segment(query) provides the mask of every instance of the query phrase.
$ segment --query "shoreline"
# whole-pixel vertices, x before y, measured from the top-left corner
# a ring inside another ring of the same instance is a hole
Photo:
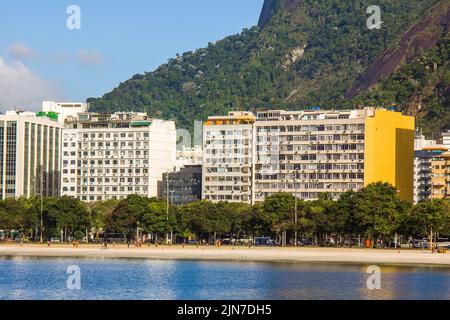
[[[217,248],[213,246],[206,247],[174,246],[145,247],[139,248],[132,247],[128,248],[124,245],[109,246],[108,250],[102,250],[99,245],[81,245],[77,248],[67,245],[53,245],[49,247],[45,245],[25,245],[21,247],[16,244],[11,245],[0,245],[0,259],[5,258],[49,258],[72,259],[116,259],[157,260],[204,261],[254,262],[277,263],[311,263],[352,264],[365,265],[369,264],[411,266],[429,266],[450,268],[450,254],[433,254],[429,251],[419,250],[364,249],[342,248],[285,248],[273,247],[269,248],[263,247],[252,248],[244,247],[225,247]]]

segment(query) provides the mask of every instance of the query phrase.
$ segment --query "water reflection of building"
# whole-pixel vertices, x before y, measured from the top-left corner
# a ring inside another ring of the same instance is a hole
[[[359,289],[359,296],[361,299],[376,300],[391,300],[400,299],[404,298],[403,290],[401,280],[402,274],[409,271],[409,267],[403,267],[384,265],[380,267],[380,281],[381,289],[369,289],[368,282],[372,281],[371,277],[375,274],[371,272],[368,273],[368,266],[365,265],[360,267],[360,274],[361,280],[360,278],[361,285]]]
[[[52,196],[59,196],[60,184],[61,141],[62,125],[52,118],[48,117],[46,113],[41,113],[8,111],[5,115],[0,115],[0,181],[1,199],[23,196],[28,197],[35,195]]]

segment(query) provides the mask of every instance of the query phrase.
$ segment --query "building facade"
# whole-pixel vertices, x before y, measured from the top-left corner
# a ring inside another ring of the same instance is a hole
[[[432,163],[432,192],[431,199],[450,199],[450,152],[445,152],[440,155],[433,158]]]
[[[12,197],[31,197],[35,195],[47,197],[56,197],[60,195],[61,152],[61,140],[63,125],[46,117],[38,117],[35,113],[27,112],[8,111],[5,115],[0,115],[0,181],[1,199]]]
[[[255,118],[253,114],[249,112],[230,112],[228,116],[220,117],[209,117],[207,122],[204,124],[203,135],[203,172],[202,176],[203,182],[202,198],[207,200],[216,201],[241,202],[251,202],[253,192],[252,183],[253,131],[253,125]]]
[[[103,115],[92,113],[81,113],[75,117],[68,117],[63,134],[62,156],[63,160],[62,177],[62,194],[74,197],[87,202],[115,199],[122,199],[132,194],[136,194],[149,197],[157,197],[157,185],[166,171],[173,171],[175,165],[176,151],[176,131],[174,122],[149,118],[145,113],[131,113],[116,113],[112,115]]]
[[[240,127],[232,113],[227,117],[210,117],[204,127],[204,199],[215,201],[242,201],[252,203],[258,202],[275,193],[288,192],[307,200],[315,200],[322,193],[330,193],[335,199],[344,192],[350,190],[359,190],[373,182],[389,182],[399,190],[399,197],[413,203],[414,142],[414,118],[382,109],[365,108],[367,109],[347,111],[331,111],[311,110],[290,112],[281,110],[258,112],[256,118],[249,119],[245,127]],[[236,181],[231,180],[229,189],[226,179],[231,175],[227,172],[235,172],[240,185],[236,185]],[[246,197],[242,197],[244,169],[250,179],[245,185]],[[248,141],[248,145],[237,145],[232,142]],[[249,154],[245,157],[241,156],[246,149]],[[242,134],[244,129],[248,135]]]
[[[64,102],[44,101],[42,104],[42,111],[48,113],[55,113],[58,117],[58,121],[62,123],[69,117],[76,117],[80,113],[84,113],[88,112],[89,105],[87,103],[77,102]]]
[[[278,192],[290,192],[303,199],[314,200],[322,193],[330,193],[335,199],[344,192],[350,190],[359,190],[373,182],[389,182],[398,188],[400,197],[406,200],[413,201],[413,161],[414,139],[414,118],[404,116],[398,113],[380,109],[367,108],[362,110],[342,111],[329,111],[313,110],[293,112],[279,111],[259,112],[255,123],[256,139],[255,176],[255,201],[263,201],[266,197]]]
[[[435,140],[426,139],[426,138],[421,132],[417,131],[416,132],[416,136],[414,142],[414,150],[419,151],[425,149],[423,148],[437,147],[437,141]]]
[[[422,150],[416,150],[414,154],[414,204],[421,202],[426,201],[432,198],[433,187],[432,184],[433,168],[432,164],[435,158],[439,158],[441,154],[447,150],[441,148],[435,147],[429,147]]]
[[[203,157],[203,151],[201,146],[196,146],[192,147],[182,146],[182,148],[177,150],[176,155],[176,164],[177,170],[179,170],[185,166],[195,166],[202,165]]]
[[[450,129],[449,131],[442,133],[442,135],[440,139],[439,140],[439,144],[446,148],[450,150]]]
[[[167,199],[167,195],[171,205],[182,205],[201,200],[202,192],[202,165],[187,165],[178,172],[165,174],[163,176],[163,180],[159,183],[158,194],[160,199]],[[169,180],[166,180],[168,176]]]

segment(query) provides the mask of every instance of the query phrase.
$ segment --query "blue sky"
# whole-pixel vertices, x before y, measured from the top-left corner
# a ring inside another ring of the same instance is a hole
[[[153,70],[176,54],[206,46],[210,42],[218,40],[257,24],[263,0],[70,0],[3,0],[0,5],[0,110],[17,107],[35,110],[40,109],[40,101],[44,99],[83,101],[87,98],[101,96],[135,74]],[[69,5],[78,5],[81,10],[81,30],[70,30],[65,26],[69,15],[66,11]]]

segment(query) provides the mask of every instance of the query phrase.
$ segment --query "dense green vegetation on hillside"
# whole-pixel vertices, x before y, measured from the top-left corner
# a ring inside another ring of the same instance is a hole
[[[295,198],[292,194],[282,193],[276,194],[253,206],[243,203],[214,203],[206,201],[200,201],[176,207],[170,206],[168,216],[165,200],[131,195],[123,200],[99,202],[88,204],[69,197],[43,199],[43,236],[45,240],[55,237],[60,239],[62,229],[67,238],[83,239],[87,230],[97,235],[96,240],[104,241],[98,237],[100,230],[122,235],[129,240],[135,239],[138,229],[144,233],[152,235],[154,239],[164,239],[167,233],[171,232],[180,240],[190,238],[205,240],[224,237],[231,234],[237,239],[261,236],[269,236],[275,239],[280,239],[282,233],[286,232],[289,239],[293,239],[293,235],[296,230],[301,236],[317,239],[318,244],[325,245],[325,235],[332,235],[343,239],[360,238],[382,240],[386,243],[393,240],[396,234],[405,236],[424,237],[429,236],[432,230],[442,237],[450,237],[450,203],[446,200],[435,200],[421,203],[415,206],[401,200],[393,186],[383,183],[375,183],[357,192],[349,191],[343,194],[337,201],[333,201],[329,194],[324,194],[316,201],[297,200],[297,209],[298,223],[295,223]],[[5,230],[9,235],[15,229],[14,237],[29,237],[40,240],[40,199],[36,197],[31,199],[19,198],[11,198],[0,201],[0,230]]]
[[[438,0],[397,1],[380,0],[376,3],[382,8],[382,30],[368,30],[366,24],[367,19],[366,8],[373,3],[367,1],[339,0],[317,1],[312,0],[298,1],[296,8],[285,9],[284,0],[280,0],[272,18],[264,28],[255,27],[244,30],[241,34],[228,37],[194,52],[187,52],[174,58],[154,71],[135,76],[99,99],[88,99],[93,111],[108,112],[128,110],[145,111],[154,116],[177,120],[179,126],[191,129],[193,120],[203,120],[209,115],[223,114],[230,110],[243,109],[249,110],[282,108],[295,109],[319,105],[324,108],[345,108],[357,106],[365,102],[359,97],[352,101],[344,98],[346,92],[364,73],[370,65],[384,50],[397,44],[402,34],[423,17]],[[446,107],[436,100],[432,104],[433,113],[424,112],[424,126],[437,117],[435,111]],[[404,105],[403,96],[397,96],[389,102],[386,94],[383,103]],[[379,91],[386,87],[380,86]]]
[[[419,114],[417,125],[425,129],[424,133],[428,135],[437,137],[440,129],[450,128],[450,37],[448,36],[440,41],[437,46],[430,50],[424,52],[420,52],[415,59],[405,64],[391,76],[383,80],[369,92],[362,95],[355,100],[370,106],[388,106],[395,105],[410,114]]]

